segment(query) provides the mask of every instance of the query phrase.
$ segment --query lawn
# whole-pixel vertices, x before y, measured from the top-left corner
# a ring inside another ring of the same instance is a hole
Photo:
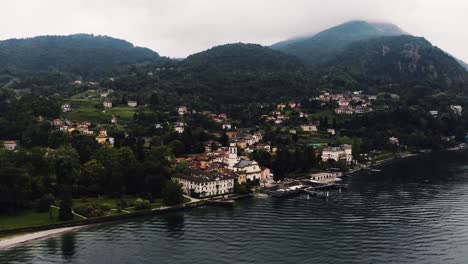
[[[84,106],[75,108],[72,112],[64,114],[65,118],[75,121],[89,121],[93,123],[97,123],[102,124],[111,123],[111,118],[114,116],[120,120],[126,122],[124,121],[129,121],[133,119],[133,116],[136,111],[136,108],[126,107],[115,107],[110,109],[104,110],[97,108],[93,106]]]
[[[33,210],[27,210],[17,213],[9,215],[2,215],[0,218],[0,230],[12,229],[19,228],[52,224],[62,222],[57,220],[58,213],[58,209],[52,209],[52,214],[53,218],[50,220],[49,212],[39,213]]]
[[[95,197],[91,198],[87,198],[75,199],[73,205],[74,203],[74,207],[76,207],[80,205],[91,204],[105,204],[109,205],[112,209],[117,209],[120,200],[119,198],[99,197]],[[133,208],[133,202],[138,198],[136,197],[126,196],[122,198],[128,205],[128,207],[123,209],[126,211],[130,212],[134,212],[138,211]],[[160,208],[163,204],[162,199],[157,199],[152,203],[151,204],[151,209],[153,209]],[[108,212],[105,212],[110,215],[112,215],[119,214],[117,210],[112,210]]]

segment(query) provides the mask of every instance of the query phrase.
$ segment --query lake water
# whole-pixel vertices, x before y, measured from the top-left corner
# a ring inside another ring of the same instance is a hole
[[[0,252],[0,263],[462,263],[468,263],[468,154],[445,153],[426,157],[411,158],[386,166],[382,173],[357,175],[348,180],[351,189],[342,194],[334,193],[326,200],[303,196],[286,199],[258,198],[242,202],[234,208],[218,208],[210,207],[121,223],[107,224],[28,243]]]

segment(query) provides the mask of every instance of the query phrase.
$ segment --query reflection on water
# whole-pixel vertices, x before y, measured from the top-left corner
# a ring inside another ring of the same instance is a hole
[[[235,208],[209,207],[116,224],[102,225],[55,237],[33,242],[0,252],[0,263],[183,263],[368,263],[468,263],[468,171],[468,159],[466,154],[445,153],[441,155],[415,158],[386,166],[381,173],[364,174],[348,179],[350,190],[341,194],[334,193],[326,200],[311,198],[304,195],[288,199],[257,198],[240,202]]]
[[[76,234],[74,233],[64,233],[61,238],[62,242],[61,246],[62,254],[65,260],[71,260],[73,257],[75,253],[76,239]]]

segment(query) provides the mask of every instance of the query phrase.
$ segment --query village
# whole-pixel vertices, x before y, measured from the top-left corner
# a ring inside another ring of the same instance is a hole
[[[264,130],[261,126],[254,128],[237,128],[238,121],[230,119],[227,114],[201,110],[186,106],[178,106],[169,120],[154,124],[154,130],[170,130],[177,135],[182,135],[190,128],[187,120],[196,115],[203,116],[215,124],[216,129],[209,131],[212,139],[203,143],[204,149],[203,153],[183,154],[176,158],[176,163],[186,168],[186,173],[177,173],[171,178],[179,182],[185,195],[198,199],[224,197],[236,194],[245,194],[251,191],[264,192],[273,196],[281,196],[292,191],[305,188],[304,183],[315,188],[322,186],[333,187],[340,186],[341,177],[350,171],[355,171],[366,168],[380,160],[385,160],[405,153],[397,150],[401,148],[398,137],[388,137],[387,142],[395,147],[396,153],[384,153],[377,151],[369,153],[359,153],[360,161],[356,160],[352,142],[338,141],[340,133],[335,123],[341,116],[371,114],[378,95],[367,95],[359,91],[343,93],[331,93],[323,90],[319,95],[308,100],[325,109],[332,109],[324,117],[321,112],[312,112],[303,108],[300,102],[291,101],[274,105],[272,111],[259,117],[264,122],[282,131],[282,137],[291,137],[296,140],[300,137],[296,144],[313,146],[315,158],[322,164],[308,173],[280,178],[274,176],[274,170],[254,159],[253,154],[259,151],[265,152],[272,156],[277,155],[278,147],[264,139]],[[131,113],[136,113],[137,109],[141,111],[149,111],[147,105],[142,105],[136,100],[129,100],[115,104],[114,90],[90,90],[74,100],[67,100],[61,105],[62,117],[52,120],[45,120],[41,115],[36,118],[37,123],[49,122],[55,129],[64,133],[78,133],[93,137],[99,144],[111,147],[115,146],[115,139],[107,130],[117,127],[125,130],[126,124],[130,121]],[[6,150],[15,151],[21,147],[21,142],[7,139],[2,142]],[[449,109],[459,116],[462,112],[462,106],[452,104]],[[86,120],[86,116],[96,116],[96,123]],[[429,111],[432,116],[437,117],[439,111]],[[84,110],[93,112],[85,112],[76,118],[76,113]],[[224,135],[228,140],[223,144],[220,139]],[[299,185],[289,184],[300,179]],[[398,99],[397,95],[389,95],[393,99]],[[117,114],[128,112],[124,117]],[[452,137],[443,139],[451,142]],[[146,138],[145,141],[151,142],[151,138]],[[290,121],[297,118],[296,122]],[[327,118],[333,118],[333,122]]]

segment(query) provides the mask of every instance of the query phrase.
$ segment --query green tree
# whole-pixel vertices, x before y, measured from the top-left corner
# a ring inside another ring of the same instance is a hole
[[[183,193],[181,184],[179,182],[170,180],[172,181],[167,182],[165,187],[163,191],[163,203],[168,206],[179,205],[177,204],[182,204],[184,201]]]

